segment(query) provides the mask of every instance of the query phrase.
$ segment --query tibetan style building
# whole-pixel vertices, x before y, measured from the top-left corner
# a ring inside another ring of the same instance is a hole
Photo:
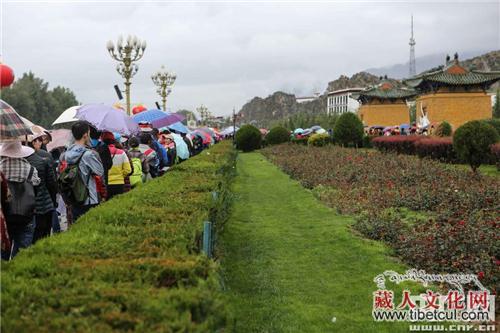
[[[418,91],[419,95],[416,102],[416,109],[417,123],[420,123],[421,118],[426,115],[430,123],[438,123],[444,121],[449,122],[454,129],[469,121],[474,120],[492,118],[492,110],[491,99],[486,90],[494,83],[500,79],[500,72],[488,72],[468,70],[460,65],[457,54],[455,54],[455,59],[447,64],[447,66],[440,70],[421,74],[409,79],[405,80],[404,83]]]
[[[358,111],[358,115],[365,126],[372,126],[376,125],[385,126],[392,126],[410,123],[409,110],[406,100],[417,95],[417,92],[412,89],[402,88],[387,80],[385,80],[377,85],[363,90],[357,93],[353,93],[352,97],[360,102],[360,107]]]

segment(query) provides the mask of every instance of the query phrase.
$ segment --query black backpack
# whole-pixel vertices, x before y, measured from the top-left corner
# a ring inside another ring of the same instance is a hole
[[[12,215],[28,217],[32,217],[35,211],[36,199],[35,189],[33,185],[29,180],[30,180],[34,172],[34,167],[31,165],[29,173],[28,178],[23,182],[8,181],[8,186],[12,196],[6,208],[7,215]]]
[[[59,191],[62,197],[66,204],[75,205],[83,205],[89,196],[88,184],[92,175],[89,175],[86,185],[83,181],[79,167],[80,162],[86,152],[81,154],[76,163],[72,164],[66,163],[60,166],[62,170],[57,179]]]

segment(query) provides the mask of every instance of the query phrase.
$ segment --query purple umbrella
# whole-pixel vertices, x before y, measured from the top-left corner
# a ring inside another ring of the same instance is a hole
[[[137,114],[132,117],[136,123],[145,122],[151,123],[155,128],[159,128],[168,126],[180,121],[184,120],[185,118],[184,116],[179,114],[166,112],[161,110],[155,109],[149,109],[151,110],[144,111]]]
[[[139,131],[138,125],[134,122],[132,118],[128,116],[122,111],[106,105],[100,104],[87,104],[79,107],[75,118],[89,122],[99,130],[103,130],[111,132],[117,132],[121,134],[128,135]]]

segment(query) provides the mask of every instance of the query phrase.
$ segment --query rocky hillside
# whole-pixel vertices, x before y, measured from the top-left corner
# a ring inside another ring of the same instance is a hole
[[[370,86],[376,84],[380,82],[380,78],[378,76],[371,74],[367,72],[361,72],[354,74],[350,79],[348,76],[342,75],[337,79],[328,83],[327,91],[333,91],[342,89],[359,87],[362,88]]]

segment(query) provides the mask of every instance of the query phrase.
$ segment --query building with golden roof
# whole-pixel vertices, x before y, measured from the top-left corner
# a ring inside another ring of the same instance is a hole
[[[357,93],[352,93],[352,98],[356,99],[361,104],[358,110],[358,115],[365,126],[392,126],[410,123],[409,109],[406,100],[418,95],[415,90],[398,86],[394,83],[386,79],[379,84],[365,89]]]
[[[454,129],[471,120],[487,119],[492,117],[491,97],[487,93],[487,89],[494,83],[500,79],[500,72],[486,72],[482,71],[468,70],[460,65],[457,54],[455,54],[455,58],[440,70],[421,74],[409,79],[405,80],[404,83],[420,92],[416,102],[416,109],[417,123],[426,115],[430,123],[439,123],[443,121],[449,122]]]

